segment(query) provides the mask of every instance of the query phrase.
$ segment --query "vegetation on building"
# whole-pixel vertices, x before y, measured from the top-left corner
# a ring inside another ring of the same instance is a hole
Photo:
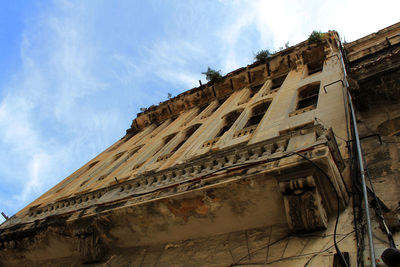
[[[208,67],[207,71],[206,72],[202,72],[202,74],[206,75],[206,80],[208,81],[212,84],[218,83],[223,81],[224,79],[220,72],[222,72],[219,70],[217,71]]]
[[[310,44],[317,43],[321,42],[324,36],[324,34],[322,32],[314,30],[310,35],[308,39],[308,43]]]
[[[263,50],[261,50],[254,55],[255,62],[258,62],[265,63],[270,56],[271,58],[272,53],[267,49]]]

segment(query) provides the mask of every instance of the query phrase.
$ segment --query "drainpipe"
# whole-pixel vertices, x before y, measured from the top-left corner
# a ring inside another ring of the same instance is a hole
[[[350,93],[347,91],[351,113],[351,115],[356,144],[356,148],[358,156],[359,170],[360,168],[362,186],[365,209],[367,224],[368,235],[370,255],[371,262],[371,266],[376,267],[375,255],[375,251],[374,247],[372,229],[370,216],[369,212],[368,199],[365,178],[365,172],[364,168],[363,159],[358,131],[352,100]]]
[[[338,42],[339,51],[340,55],[340,59],[344,74],[345,85],[348,98],[348,103],[350,108],[351,116],[351,121],[352,121],[356,144],[356,148],[358,156],[358,162],[361,175],[361,179],[363,194],[367,226],[369,245],[371,264],[372,267],[376,267],[375,253],[372,230],[371,221],[368,202],[367,189],[365,179],[365,173],[363,161],[363,158],[358,130],[354,109],[351,96],[348,90],[347,90],[349,85],[347,79],[347,75],[346,70],[343,59],[343,56],[341,52],[341,44]]]

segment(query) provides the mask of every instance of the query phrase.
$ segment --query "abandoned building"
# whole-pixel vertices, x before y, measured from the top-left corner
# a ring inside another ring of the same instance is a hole
[[[6,221],[0,227],[0,266],[309,266],[385,266],[381,254],[391,247],[393,253],[385,258],[385,263],[396,261],[396,245],[400,244],[399,226],[400,172],[400,22],[350,43],[342,44],[337,32],[331,31],[278,52],[266,59],[228,73],[221,82],[202,85],[139,113],[124,137]]]

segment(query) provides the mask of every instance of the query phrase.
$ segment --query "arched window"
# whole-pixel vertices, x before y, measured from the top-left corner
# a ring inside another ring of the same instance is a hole
[[[175,136],[177,133],[172,133],[174,134],[171,134],[163,138],[163,140],[164,146],[170,142]]]
[[[237,110],[233,111],[224,116],[224,126],[221,128],[216,137],[220,137],[221,136],[230,129],[239,116],[241,114],[242,110]]]
[[[298,110],[306,108],[315,109],[317,105],[320,86],[320,85],[319,81],[318,83],[313,83],[306,86],[300,89],[299,89],[297,105],[296,110]]]
[[[251,114],[245,126],[245,128],[255,125],[259,124],[259,123],[262,119],[264,115],[268,109],[270,105],[270,102],[264,102],[257,105],[252,109]]]

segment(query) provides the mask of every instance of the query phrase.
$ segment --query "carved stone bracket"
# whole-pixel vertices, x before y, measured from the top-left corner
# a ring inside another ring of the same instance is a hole
[[[327,214],[322,202],[321,196],[316,186],[316,182],[313,175],[308,176],[287,181],[283,181],[279,183],[280,192],[283,193],[285,209],[288,225],[293,232],[298,232],[318,230],[327,228]]]
[[[77,242],[77,248],[79,252],[82,263],[87,263],[98,262],[104,260],[107,256],[107,252],[108,250],[106,245],[99,230],[94,226],[87,226],[85,227],[79,227],[75,230],[75,234]]]

